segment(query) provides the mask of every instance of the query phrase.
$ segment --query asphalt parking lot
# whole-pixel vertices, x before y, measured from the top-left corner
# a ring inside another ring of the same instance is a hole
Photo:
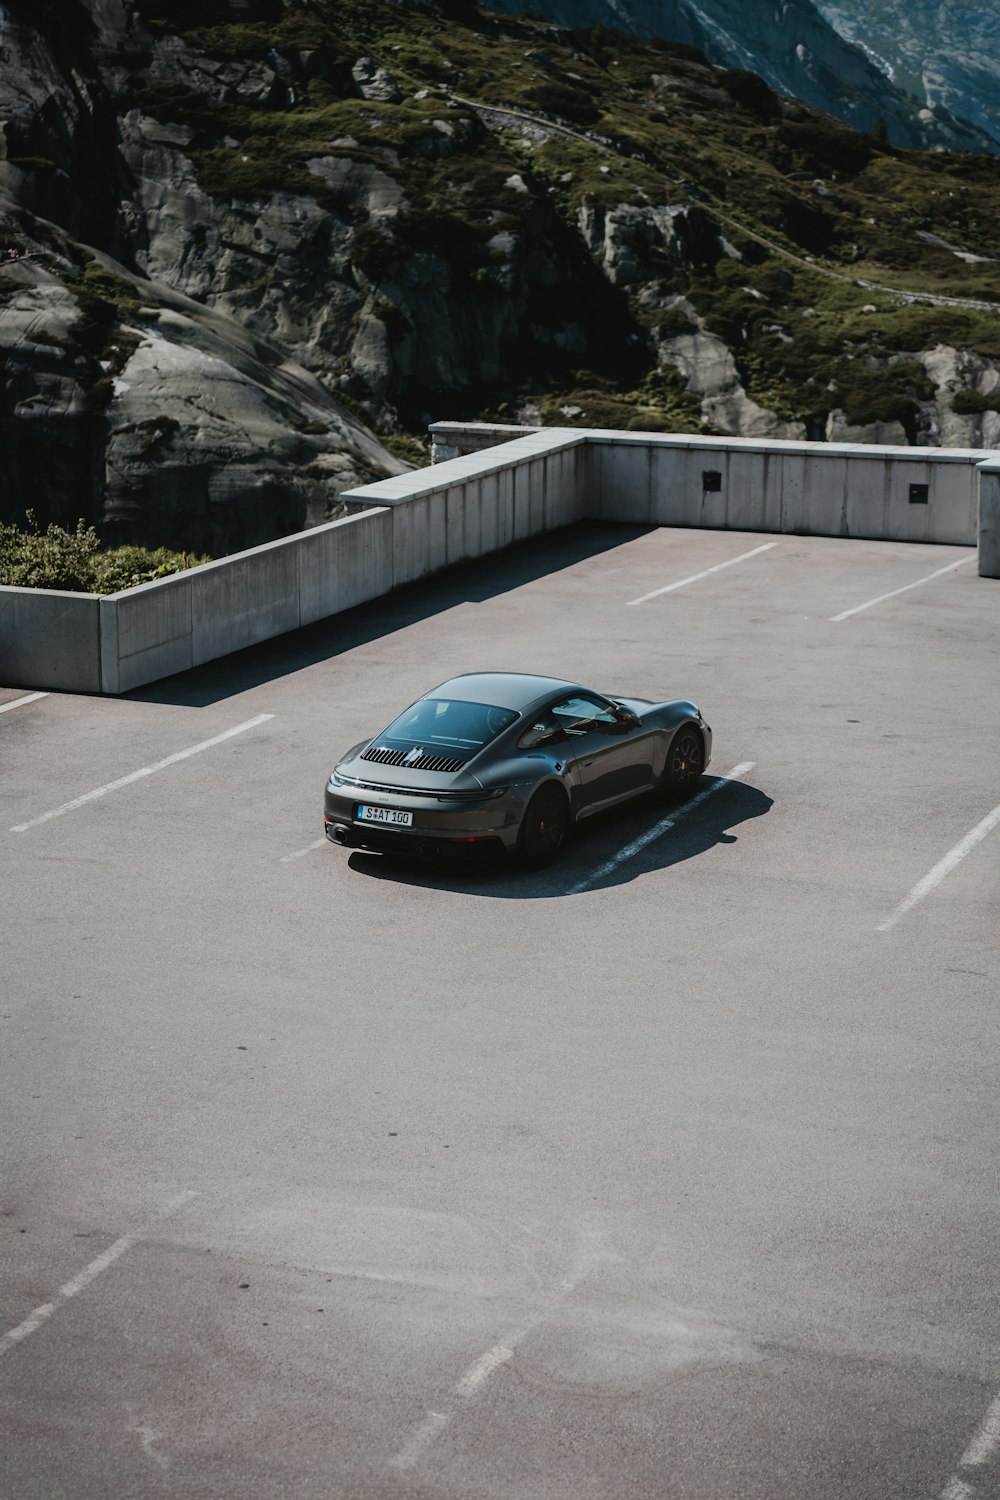
[[[0,689],[0,827],[3,927],[0,1038],[0,1495],[6,1500],[273,1500],[785,1500],[788,1496],[976,1500],[1000,1493],[1000,1300],[997,1296],[997,1001],[1000,994],[1000,583],[978,578],[970,549],[719,532],[585,526],[515,549],[294,635],[115,700]],[[714,729],[715,753],[698,802],[652,838],[663,807],[637,805],[583,830],[554,867],[541,873],[423,869],[322,842],[322,785],[336,757],[440,679],[475,668],[563,675],[612,694],[695,698]]]

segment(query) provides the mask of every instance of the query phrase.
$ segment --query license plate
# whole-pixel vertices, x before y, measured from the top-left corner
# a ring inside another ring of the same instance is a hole
[[[359,820],[369,822],[399,826],[411,826],[413,819],[412,812],[382,807],[359,805],[357,815]]]

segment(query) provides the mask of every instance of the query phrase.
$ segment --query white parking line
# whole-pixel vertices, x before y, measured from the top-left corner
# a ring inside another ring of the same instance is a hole
[[[37,691],[10,701],[4,704],[0,705],[0,713],[7,712],[49,696],[48,692]]]
[[[703,579],[717,572],[755,556],[778,545],[778,542],[769,542],[731,559],[708,568],[696,574],[650,592],[628,602],[629,606],[639,605],[651,599],[676,590]]]
[[[280,858],[279,862],[286,863],[295,861],[305,856],[324,845],[327,841],[325,834],[304,848],[303,848]]]
[[[449,1406],[443,1411],[431,1410],[415,1427],[406,1441],[389,1463],[393,1467],[402,1470],[412,1468],[455,1416],[460,1404],[468,1402],[489,1379],[496,1370],[513,1358],[519,1344],[542,1323],[543,1315],[539,1316],[513,1329],[484,1352],[461,1376],[451,1389]],[[591,1244],[560,1283],[554,1300],[557,1304],[569,1296],[601,1262],[602,1256]],[[589,1234],[587,1239],[594,1240],[595,1236]]]
[[[273,718],[273,714],[265,713],[184,750],[175,753],[157,762],[100,787],[19,825],[13,825],[9,831],[21,833],[78,808],[109,793],[156,773],[169,766],[215,746]]]
[[[526,1325],[514,1330],[487,1350],[460,1378],[451,1391],[452,1400],[456,1402],[468,1401],[489,1378],[495,1370],[512,1358],[518,1345],[531,1330],[532,1325]],[[417,1425],[403,1446],[390,1462],[396,1469],[407,1469],[413,1467],[454,1416],[454,1409],[432,1411]]]
[[[568,894],[578,894],[594,882],[610,874],[674,826],[680,818],[696,808],[718,791],[749,773],[755,763],[747,762],[735,766],[726,776],[717,778],[698,794],[619,851],[614,857],[588,875],[570,890]]]
[[[192,1191],[185,1191],[173,1198],[138,1231],[121,1237],[73,1278],[58,1289],[51,1302],[42,1304],[17,1326],[0,1336],[0,1357],[11,1351],[46,1323],[63,1303],[74,1297],[136,1244],[149,1234],[153,1228],[198,1195]]]
[[[888,918],[877,927],[876,931],[889,931],[898,920],[935,889],[946,877],[1000,822],[1000,803],[939,861],[914,887],[905,899]]]
[[[958,1467],[965,1469],[979,1468],[989,1463],[1000,1448],[1000,1394],[991,1403],[981,1423],[962,1456]],[[942,1493],[941,1500],[968,1500],[976,1494],[976,1489],[954,1474]]]
[[[847,610],[833,617],[829,617],[831,622],[840,622],[852,616],[908,591],[967,564],[975,559],[974,555],[954,562],[902,587],[879,596],[862,604]]]
[[[979,1428],[971,1440],[960,1462],[960,1467],[978,1467],[986,1464],[1000,1446],[1000,1394],[994,1398]]]

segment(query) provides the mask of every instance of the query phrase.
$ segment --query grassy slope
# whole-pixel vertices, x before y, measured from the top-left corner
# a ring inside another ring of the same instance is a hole
[[[321,48],[325,75],[298,86],[295,105],[285,110],[212,103],[170,83],[148,85],[141,99],[148,112],[197,129],[192,153],[203,185],[216,196],[253,197],[278,186],[317,190],[304,162],[331,150],[373,162],[401,180],[410,205],[390,242],[357,224],[356,257],[366,271],[423,243],[445,245],[470,282],[489,283],[488,237],[524,224],[540,197],[546,197],[573,228],[581,208],[698,203],[741,256],[691,266],[651,250],[644,275],[659,281],[661,311],[631,303],[649,344],[630,379],[605,368],[540,371],[536,398],[548,416],[565,404],[581,406],[580,422],[691,428],[699,408],[674,371],[656,371],[653,347],[665,294],[683,295],[732,348],[749,395],[784,416],[821,424],[830,406],[843,406],[851,422],[904,417],[931,391],[922,367],[904,356],[943,341],[1000,358],[1000,278],[997,263],[970,264],[918,238],[922,230],[978,255],[991,256],[1000,215],[1000,160],[897,152],[790,101],[780,101],[756,78],[712,68],[689,49],[639,42],[611,32],[566,33],[537,22],[489,17],[460,0],[413,9],[379,0],[315,0],[274,27],[228,25],[190,34],[190,40],[219,59],[244,59]],[[520,129],[486,133],[459,99],[547,116],[601,141],[556,134],[530,145]],[[404,97],[396,104],[344,98],[350,62],[368,50],[393,73]],[[998,304],[998,313],[914,304],[856,285],[855,279]],[[455,128],[448,155],[429,154],[437,118]],[[525,392],[497,390],[491,408],[504,415]],[[516,172],[530,190],[521,193],[507,185]],[[239,151],[219,145],[224,134],[241,142]]]

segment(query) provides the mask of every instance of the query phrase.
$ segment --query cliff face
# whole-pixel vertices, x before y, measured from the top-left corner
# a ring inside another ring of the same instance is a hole
[[[431,0],[207,0],[186,6],[161,0],[10,0],[0,8],[0,503],[9,519],[33,505],[41,520],[97,520],[111,537],[219,553],[327,518],[342,488],[404,467],[385,445],[419,458],[413,438],[433,418],[487,416],[667,430],[977,444],[998,442],[1000,323],[991,226],[1000,212],[1000,165],[993,159],[902,154],[773,93],[758,76],[716,68],[691,49],[496,17],[456,0],[438,11]]]
[[[0,151],[0,458],[0,511],[6,520],[20,520],[30,506],[42,522],[96,521],[109,541],[131,540],[217,554],[286,534],[338,514],[340,490],[406,468],[267,329],[254,334],[238,319],[185,295],[187,277],[149,271],[149,245],[171,235],[172,217],[190,222],[193,204],[184,200],[189,177],[170,131],[121,106],[125,70],[150,63],[150,43],[136,7],[114,0],[93,0],[89,5],[0,5]],[[235,5],[216,10],[258,18],[263,6]]]
[[[941,24],[939,0],[882,0],[880,5],[829,4],[800,0],[623,0],[535,0],[532,11],[564,26],[611,25],[643,38],[657,37],[698,47],[715,64],[756,73],[774,89],[835,116],[859,130],[870,131],[882,120],[892,144],[911,148],[998,152],[1000,143],[973,100],[993,72],[988,61],[975,65],[969,55],[975,45],[970,35],[968,52],[961,52],[955,38],[970,29],[966,6],[948,28]],[[932,58],[925,68],[942,76],[928,101],[923,87],[913,91],[912,67],[899,87],[882,54],[899,50],[887,40],[899,27],[908,36],[910,60]],[[522,9],[521,0],[489,0],[490,7],[510,15]],[[880,38],[879,54],[865,41],[870,33]],[[980,26],[995,28],[996,18],[983,17]],[[960,75],[956,54],[965,61],[966,71]],[[936,31],[939,47],[928,45]],[[987,41],[985,58],[996,49]]]
[[[1000,51],[997,46],[998,13],[995,6],[954,0],[845,0],[815,0],[821,15],[847,40],[859,48],[899,91],[915,99],[921,112],[946,111],[952,118],[964,119],[988,138],[992,151],[1000,151]]]

